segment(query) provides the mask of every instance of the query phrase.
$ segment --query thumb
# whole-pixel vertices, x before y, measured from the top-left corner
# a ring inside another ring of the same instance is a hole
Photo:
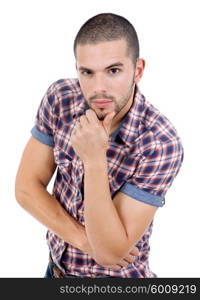
[[[115,114],[115,112],[110,112],[112,113],[107,114],[103,121],[103,125],[108,135],[109,135],[111,125],[112,121],[112,120]]]

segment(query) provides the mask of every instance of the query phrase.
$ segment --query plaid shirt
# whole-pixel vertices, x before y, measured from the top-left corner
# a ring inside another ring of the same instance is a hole
[[[109,147],[107,153],[109,185],[112,199],[118,191],[120,191],[135,199],[157,207],[162,207],[165,202],[165,194],[172,183],[180,168],[183,158],[183,148],[179,137],[171,122],[144,98],[136,84],[133,104],[121,122],[118,128],[109,139]],[[83,187],[84,167],[82,161],[74,151],[70,142],[70,136],[77,120],[89,107],[83,95],[77,79],[61,79],[50,85],[39,106],[34,126],[31,131],[32,135],[39,141],[52,147],[57,167],[56,177],[52,191],[64,209],[80,223],[85,226],[84,217]],[[137,244],[140,254],[135,260],[119,270],[115,271],[97,264],[92,257],[69,244],[49,230],[47,232],[47,241],[53,260],[62,271],[71,274],[81,277],[99,277],[106,276],[127,278],[132,277],[138,278],[145,277],[157,277],[150,269],[148,260],[150,248],[149,241],[152,232],[153,220]]]

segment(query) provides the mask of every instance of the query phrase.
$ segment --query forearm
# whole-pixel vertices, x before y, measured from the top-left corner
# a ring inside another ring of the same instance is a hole
[[[84,209],[85,225],[87,235],[89,242],[96,257],[100,260],[108,259],[108,263],[112,262],[115,263],[119,259],[125,255],[128,241],[126,233],[111,198],[109,186],[107,165],[106,156],[102,158],[102,159],[89,164],[84,165],[85,169],[84,188],[85,193],[84,198],[85,205]]]
[[[16,192],[16,198],[19,204],[35,218],[45,226],[52,231],[62,239],[66,242],[83,251],[86,252],[89,246],[84,226],[67,213],[56,199],[55,197],[49,194],[45,187],[38,183],[33,183],[27,187],[22,190]]]

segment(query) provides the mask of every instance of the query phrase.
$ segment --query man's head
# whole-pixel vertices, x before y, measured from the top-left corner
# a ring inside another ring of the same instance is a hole
[[[130,55],[133,61],[134,66],[138,57],[139,59],[139,43],[136,31],[131,23],[123,17],[115,14],[108,13],[104,13],[95,16],[91,18],[83,24],[76,36],[74,43],[74,52],[76,57],[76,51],[77,45],[94,44],[107,41],[112,41],[121,39],[125,39],[127,46],[127,55]]]
[[[90,19],[82,26],[77,35],[74,42],[74,51],[76,59],[76,65],[80,84],[84,95],[89,105],[96,113],[99,119],[104,119],[105,115],[113,110],[116,113],[115,118],[116,122],[120,120],[129,109],[133,99],[134,86],[141,78],[144,67],[144,61],[139,58],[139,45],[136,32],[132,25],[124,18],[120,16],[112,14],[100,14]],[[111,101],[108,103],[96,103],[101,101]]]

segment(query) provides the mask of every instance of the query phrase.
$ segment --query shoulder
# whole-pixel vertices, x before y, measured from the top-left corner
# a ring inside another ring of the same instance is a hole
[[[61,79],[57,80],[50,85],[47,91],[47,96],[50,103],[52,107],[54,113],[57,115],[63,114],[64,112],[69,111],[75,106],[79,105],[80,104],[83,97],[83,96],[78,79],[74,78],[69,78],[65,79]]]
[[[140,135],[138,141],[140,150],[145,157],[150,155],[154,157],[154,158],[158,157],[162,155],[166,156],[177,155],[182,159],[183,153],[183,148],[181,139],[176,129],[170,120],[149,102],[145,98],[143,105],[144,105],[143,109],[142,118],[140,125]]]
[[[76,96],[80,94],[81,94],[81,90],[79,82],[77,78],[69,78],[65,79],[60,79],[56,81],[51,84],[51,87],[56,95],[57,96],[61,98],[64,97],[71,95],[69,96]]]
[[[170,142],[176,139],[180,139],[180,138],[176,129],[170,120],[156,108],[149,102],[146,99],[145,104],[145,113],[143,121],[146,128],[152,132],[156,140],[157,140],[161,143],[168,142]]]

